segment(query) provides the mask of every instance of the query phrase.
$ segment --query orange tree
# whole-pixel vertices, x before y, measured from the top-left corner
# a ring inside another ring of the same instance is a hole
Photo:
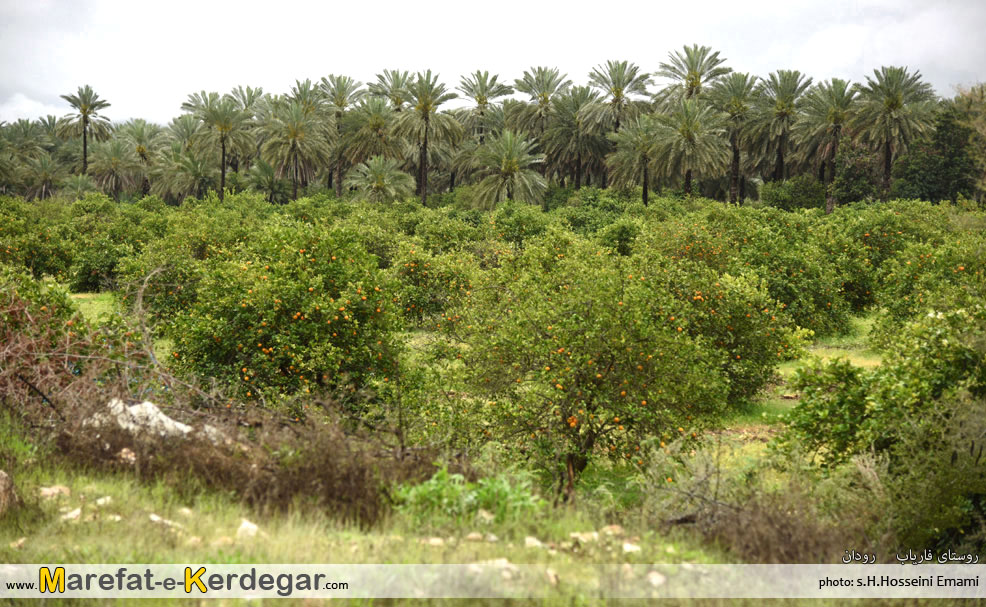
[[[396,344],[395,333],[400,316],[395,312],[396,297],[386,275],[377,268],[376,258],[360,247],[353,232],[281,218],[275,218],[229,254],[205,259],[196,299],[186,314],[178,315],[169,332],[174,341],[173,363],[202,377],[215,377],[228,383],[242,396],[272,401],[285,394],[320,390],[356,390],[375,377],[382,378],[395,371]]]
[[[702,279],[681,282],[681,294],[668,287],[686,274],[688,269],[674,272],[657,260],[631,260],[586,242],[567,232],[553,230],[517,255],[501,257],[501,264],[481,275],[446,325],[452,337],[461,340],[465,372],[474,393],[483,396],[484,432],[529,455],[571,492],[576,479],[596,452],[603,451],[620,460],[636,462],[643,439],[652,435],[670,441],[717,417],[726,408],[731,388],[729,349],[716,344],[717,337],[703,334],[704,321],[697,318],[694,288]],[[753,295],[733,328],[740,329],[748,311],[760,307],[762,292],[748,286],[727,291],[738,297]],[[714,273],[710,272],[706,294],[716,298]],[[748,318],[761,323],[762,312]]]

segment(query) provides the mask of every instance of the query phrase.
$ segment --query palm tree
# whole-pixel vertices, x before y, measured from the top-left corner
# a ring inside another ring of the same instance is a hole
[[[742,142],[747,138],[751,120],[754,114],[754,105],[756,98],[756,77],[745,73],[733,72],[715,82],[710,92],[710,99],[713,107],[727,116],[726,127],[731,148],[730,181],[730,203],[738,203]]]
[[[345,147],[349,163],[353,165],[359,164],[371,157],[381,155],[390,158],[398,158],[402,147],[400,139],[393,135],[394,111],[387,100],[377,97],[364,97],[353,111],[354,122],[357,126],[353,132],[347,135]]]
[[[474,101],[475,105],[460,112],[460,121],[463,126],[478,137],[478,142],[481,146],[485,141],[485,136],[490,130],[491,108],[495,103],[496,99],[512,94],[514,90],[509,86],[498,81],[498,75],[490,76],[488,71],[477,71],[468,76],[463,76],[458,90]]]
[[[30,159],[22,166],[23,180],[26,187],[26,194],[29,199],[35,198],[42,199],[49,197],[54,193],[54,188],[65,176],[66,172],[47,152],[43,152],[35,158]]]
[[[408,89],[410,101],[410,111],[402,112],[394,124],[398,133],[409,138],[418,144],[419,158],[418,166],[419,174],[418,186],[422,204],[426,204],[428,185],[428,166],[429,140],[433,138],[448,141],[456,141],[462,138],[462,127],[452,116],[438,112],[439,106],[458,96],[454,93],[447,92],[445,85],[438,82],[438,76],[429,71],[418,73]]]
[[[153,178],[151,192],[167,198],[173,198],[180,202],[188,196],[204,197],[208,190],[215,187],[218,169],[206,154],[177,140],[173,140],[169,148],[162,152],[152,171]]]
[[[882,148],[884,163],[884,190],[888,192],[890,187],[892,162],[895,156],[903,152],[912,140],[932,127],[935,95],[930,84],[923,82],[920,72],[909,73],[905,67],[884,67],[874,71],[874,78],[867,77],[866,84],[858,87],[861,104],[852,125],[859,127],[862,140],[876,149]]]
[[[829,81],[823,81],[808,91],[805,97],[802,118],[796,125],[794,134],[800,145],[804,156],[815,156],[820,164],[821,181],[829,185],[834,178],[836,158],[842,133],[852,117],[856,103],[857,89],[844,80],[834,78]],[[835,199],[829,194],[826,203],[826,212],[831,213],[834,209]]]
[[[768,78],[762,80],[758,90],[758,112],[756,128],[758,138],[767,153],[773,152],[775,156],[775,164],[773,179],[778,181],[784,179],[785,155],[789,143],[791,131],[798,118],[802,103],[802,96],[811,84],[812,78],[803,76],[798,70],[779,70],[770,74]]]
[[[377,74],[377,82],[368,85],[370,94],[377,97],[386,98],[391,104],[392,109],[396,112],[402,112],[410,97],[408,91],[412,83],[412,79],[408,71],[393,70],[385,69],[382,74]]]
[[[587,110],[599,102],[599,95],[587,86],[570,87],[564,94],[555,96],[553,102],[552,122],[545,134],[545,148],[552,167],[564,175],[567,169],[576,188],[582,188],[582,179],[588,162],[605,154],[607,141],[601,132],[600,125],[587,117]]]
[[[621,131],[607,135],[616,148],[607,156],[606,163],[610,170],[613,183],[619,186],[642,185],[642,201],[645,206],[648,204],[651,175],[658,169],[659,145],[657,124],[654,116],[644,115],[627,124]]]
[[[342,130],[344,114],[360,100],[366,92],[361,89],[363,83],[346,76],[330,75],[321,79],[320,88],[325,96],[329,109],[334,115],[337,134],[335,139],[336,145],[332,155],[335,173],[334,178],[336,197],[341,199],[342,193],[342,177],[345,149]]]
[[[271,119],[264,127],[266,139],[263,148],[263,154],[269,163],[277,167],[280,175],[290,166],[292,185],[292,199],[297,199],[299,181],[303,176],[303,172],[312,172],[316,164],[324,162],[330,157],[331,151],[330,145],[334,135],[334,129],[326,122],[307,110],[305,105],[296,101],[286,103],[282,101],[278,103]]]
[[[722,77],[731,72],[731,68],[722,66],[726,59],[719,57],[719,51],[713,52],[710,47],[694,44],[690,46],[685,45],[681,51],[674,51],[669,53],[670,64],[662,62],[656,75],[671,79],[672,83],[663,89],[658,98],[663,103],[668,103],[678,99],[690,99],[703,93],[706,88]]]
[[[267,201],[272,204],[278,203],[282,204],[286,202],[288,197],[288,189],[286,183],[278,177],[276,169],[272,166],[261,159],[257,159],[259,160],[250,168],[248,180],[252,188],[260,192],[264,193]]]
[[[396,160],[378,156],[374,156],[367,161],[354,167],[346,176],[346,186],[357,191],[356,198],[373,202],[390,202],[406,199],[413,195],[414,180],[411,176],[401,171]]]
[[[721,169],[726,163],[729,151],[723,116],[710,105],[698,99],[681,99],[669,114],[659,114],[655,116],[660,161],[669,176],[684,176],[684,191],[686,195],[691,195],[693,173],[712,173]]]
[[[650,82],[649,75],[641,72],[637,65],[624,61],[607,61],[605,65],[596,66],[590,74],[590,84],[601,91],[604,99],[593,105],[589,111],[590,117],[605,128],[612,126],[613,132],[618,132],[622,122],[635,118],[650,109],[648,102],[632,99],[633,95],[647,96],[647,87]]]
[[[543,143],[542,139],[547,128],[552,108],[552,101],[556,95],[563,94],[573,83],[567,79],[567,74],[561,74],[557,68],[550,68],[538,66],[524,72],[523,78],[515,80],[515,90],[529,95],[529,103],[515,106],[517,113],[514,119],[515,127],[537,137],[539,142]]]
[[[199,132],[202,128],[202,123],[194,115],[188,114],[184,114],[172,119],[166,130],[167,134],[171,141],[179,142],[183,148],[190,148],[194,141],[198,140]]]
[[[142,119],[133,119],[125,123],[117,129],[117,135],[125,141],[139,162],[142,174],[141,181],[141,190],[144,195],[149,194],[150,188],[149,175],[151,164],[157,152],[164,143],[163,129],[159,126]]]
[[[83,154],[82,174],[86,175],[88,168],[88,136],[91,131],[94,140],[102,140],[108,138],[110,131],[110,121],[98,112],[110,107],[110,103],[100,98],[88,84],[79,88],[75,95],[61,95],[76,111],[67,115],[62,118],[61,132],[63,136],[82,136]]]
[[[90,177],[85,175],[72,175],[63,179],[60,184],[60,194],[64,195],[66,194],[77,200],[83,198],[86,193],[98,191],[98,187]]]
[[[114,138],[95,146],[93,156],[93,176],[96,183],[106,192],[111,193],[115,200],[119,200],[119,195],[124,188],[133,185],[134,177],[140,167],[138,159],[124,140],[120,138]]]
[[[532,154],[533,144],[509,130],[505,130],[498,136],[492,138],[477,151],[476,161],[484,177],[479,183],[476,189],[477,200],[483,204],[493,204],[507,199],[530,203],[540,203],[547,188],[547,184],[544,178],[530,168],[532,165],[542,163],[544,158],[542,154]]]
[[[211,147],[218,146],[220,150],[220,171],[219,200],[224,200],[225,181],[227,164],[227,153],[233,148],[243,148],[252,145],[251,131],[252,127],[251,118],[248,113],[239,108],[235,99],[229,96],[219,96],[216,92],[203,93],[190,95],[188,101],[181,106],[187,111],[192,111],[205,128],[199,133],[204,145]]]

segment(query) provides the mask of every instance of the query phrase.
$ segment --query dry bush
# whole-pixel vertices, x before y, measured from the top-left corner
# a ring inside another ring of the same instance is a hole
[[[143,326],[128,326],[117,320],[94,329],[75,312],[64,293],[44,288],[23,276],[6,275],[0,279],[0,409],[31,434],[32,440],[53,445],[55,454],[74,466],[131,471],[141,480],[161,479],[186,492],[207,488],[227,491],[259,509],[281,509],[299,503],[327,509],[339,518],[370,525],[386,512],[389,505],[387,487],[401,481],[426,478],[432,469],[433,452],[388,449],[379,436],[343,426],[330,399],[304,420],[226,399],[220,389],[203,390],[197,381],[175,377],[154,358],[149,331]],[[93,425],[93,416],[105,415],[108,402],[115,397],[130,405],[149,399],[171,418],[195,428],[186,436],[163,438],[144,432],[134,434],[107,422]],[[201,431],[210,425],[222,438]]]

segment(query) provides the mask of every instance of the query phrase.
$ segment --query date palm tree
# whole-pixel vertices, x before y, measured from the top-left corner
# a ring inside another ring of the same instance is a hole
[[[141,190],[144,195],[148,194],[150,190],[149,176],[151,164],[165,141],[163,129],[159,126],[142,119],[131,119],[117,129],[117,134],[130,148],[140,165],[140,175]]]
[[[275,168],[261,159],[259,159],[251,167],[248,174],[248,180],[252,189],[263,193],[267,201],[272,204],[282,204],[287,202],[288,196],[288,187],[284,180],[279,177]]]
[[[648,205],[651,178],[658,171],[659,145],[657,122],[653,115],[643,115],[623,126],[625,127],[618,132],[607,135],[614,145],[614,150],[606,158],[606,163],[609,168],[612,182],[618,186],[642,185],[642,204]]]
[[[36,157],[29,159],[22,167],[22,180],[25,185],[25,192],[28,199],[44,199],[50,197],[54,192],[55,185],[61,182],[66,175],[66,171],[47,152],[43,152]]]
[[[384,69],[383,73],[377,75],[377,81],[368,85],[369,92],[372,96],[386,98],[390,103],[392,109],[396,112],[402,112],[410,98],[408,91],[413,80],[408,71]]]
[[[821,181],[829,185],[834,178],[836,158],[842,134],[852,117],[856,105],[857,89],[847,81],[832,77],[831,81],[823,81],[808,91],[805,97],[801,120],[795,126],[794,135],[806,157],[815,157],[820,165]],[[831,213],[834,209],[835,199],[829,194],[826,203],[826,212]]]
[[[459,120],[467,131],[477,136],[479,145],[484,144],[486,134],[491,131],[490,120],[496,120],[495,115],[491,116],[492,108],[498,99],[513,93],[513,89],[509,86],[498,81],[498,75],[490,76],[489,72],[476,70],[472,75],[463,76],[457,89],[476,104],[472,107],[463,109],[459,114]]]
[[[118,136],[107,141],[98,144],[94,147],[92,169],[94,181],[106,192],[112,195],[114,199],[118,200],[122,190],[133,185],[140,166],[137,158],[126,141]]]
[[[110,136],[110,121],[99,112],[111,106],[109,102],[100,98],[88,84],[78,88],[77,93],[73,95],[61,95],[72,107],[75,111],[64,116],[61,122],[61,135],[67,137],[81,135],[83,147],[82,162],[82,174],[86,175],[88,168],[88,140],[90,133],[95,141],[104,140]]]
[[[662,62],[656,75],[673,81],[658,94],[658,100],[663,104],[672,103],[676,100],[693,98],[705,92],[710,85],[733,70],[723,65],[726,60],[719,57],[719,51],[713,51],[710,47],[695,44],[691,46],[685,45],[681,51],[673,51],[669,53],[669,63]]]
[[[439,112],[440,106],[458,96],[454,93],[448,92],[444,84],[438,82],[438,75],[428,70],[417,74],[407,91],[410,101],[408,111],[401,112],[394,125],[397,133],[408,138],[418,146],[418,186],[422,204],[426,204],[428,189],[428,165],[429,145],[432,140],[436,139],[448,142],[456,142],[462,138],[463,132],[462,126],[449,114]]]
[[[763,79],[758,87],[758,111],[755,125],[757,138],[766,153],[773,152],[775,159],[773,179],[779,181],[785,178],[785,155],[790,145],[791,133],[795,124],[799,118],[804,93],[811,86],[812,78],[804,76],[798,70],[779,70],[770,74],[767,79]]]
[[[579,86],[568,89],[564,94],[555,96],[553,103],[553,118],[550,126],[545,134],[545,149],[553,171],[558,171],[563,175],[568,172],[576,188],[581,188],[583,176],[590,161],[604,156],[607,148],[607,142],[599,123],[587,117],[587,110],[600,101],[600,95],[587,86]]]
[[[297,101],[286,102],[282,100],[277,103],[270,121],[264,125],[265,141],[262,152],[268,163],[277,167],[279,175],[290,170],[292,185],[292,199],[298,199],[298,184],[304,173],[312,173],[316,165],[324,163],[331,155],[331,145],[335,132],[330,123],[322,120],[301,103]]]
[[[858,129],[863,141],[882,152],[884,168],[883,185],[885,191],[889,191],[891,180],[891,170],[894,157],[905,151],[909,143],[932,128],[935,96],[931,85],[923,81],[919,71],[911,73],[904,67],[884,66],[874,72],[874,78],[867,77],[865,85],[859,86],[860,106],[853,123]]]
[[[540,203],[547,188],[546,179],[530,168],[534,165],[542,163],[544,159],[543,155],[532,153],[533,145],[528,141],[508,130],[504,130],[501,134],[488,140],[476,153],[476,162],[483,178],[476,187],[476,198],[482,204],[494,204],[507,199],[530,203]]]
[[[349,171],[345,181],[347,187],[357,190],[356,198],[373,202],[391,202],[409,198],[413,195],[414,179],[409,175],[401,171],[396,160],[378,156],[374,156],[365,162],[358,165]]]
[[[203,92],[191,95],[182,106],[184,110],[192,112],[202,123],[204,128],[199,133],[203,145],[213,148],[219,147],[220,155],[220,170],[219,199],[223,201],[225,187],[228,153],[233,149],[248,149],[252,144],[252,126],[251,116],[239,107],[235,99],[229,96],[220,96],[214,92],[209,93]]]
[[[684,176],[684,193],[690,196],[692,189],[693,173],[712,174],[725,168],[729,152],[724,117],[710,105],[700,99],[690,98],[680,100],[669,114],[659,114],[655,116],[660,162],[668,175],[673,177]]]
[[[345,140],[343,136],[343,119],[345,114],[364,96],[363,83],[346,76],[332,75],[322,78],[320,87],[328,105],[328,110],[333,114],[336,131],[335,143],[332,153],[332,160],[334,172],[334,181],[336,197],[341,199],[343,184],[343,165],[345,161]]]
[[[151,193],[180,202],[190,195],[201,199],[216,184],[218,176],[218,168],[210,157],[193,146],[187,146],[178,140],[173,140],[170,146],[162,151],[152,171]]]
[[[87,193],[97,191],[99,189],[93,180],[88,176],[79,174],[81,175],[70,175],[62,180],[59,187],[59,193],[62,195],[67,195],[76,200],[83,198]]]
[[[614,132],[618,132],[622,123],[650,110],[650,105],[644,100],[634,99],[633,95],[644,96],[648,94],[647,87],[650,83],[649,74],[641,73],[638,65],[624,61],[611,61],[594,68],[590,74],[590,85],[600,91],[602,98],[587,109],[588,116],[607,130],[611,128]]]
[[[524,72],[523,78],[515,80],[514,86],[517,91],[528,95],[529,103],[515,106],[517,112],[514,118],[514,127],[527,132],[534,137],[543,145],[543,136],[548,127],[552,109],[552,102],[555,96],[562,94],[571,86],[572,81],[567,79],[567,74],[563,74],[556,68],[538,66]]]
[[[710,90],[710,101],[715,108],[727,116],[725,126],[731,149],[731,158],[729,179],[730,203],[738,203],[741,162],[741,151],[745,141],[748,137],[756,99],[756,77],[746,73],[732,72],[717,81]]]
[[[389,158],[398,158],[402,149],[402,141],[392,133],[395,113],[386,99],[371,96],[362,98],[352,112],[356,128],[353,132],[347,135],[345,148],[348,162],[352,165],[360,164],[369,158],[379,155]]]

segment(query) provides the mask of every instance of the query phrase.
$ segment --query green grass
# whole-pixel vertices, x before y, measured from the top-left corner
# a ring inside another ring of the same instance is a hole
[[[72,299],[78,307],[83,316],[91,323],[99,324],[119,312],[116,300],[113,293],[107,292],[101,293],[76,293],[71,295]]]

